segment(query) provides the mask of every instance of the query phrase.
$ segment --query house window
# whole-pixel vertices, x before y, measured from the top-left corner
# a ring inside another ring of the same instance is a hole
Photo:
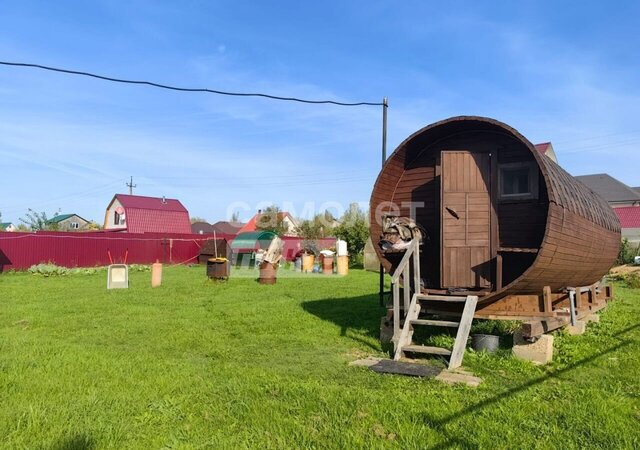
[[[118,212],[114,212],[114,225],[124,225],[125,223],[125,214],[119,214]]]
[[[70,229],[79,229],[79,223],[77,222],[70,222],[69,227],[70,225]]]
[[[499,191],[501,200],[508,200],[533,199],[538,198],[538,175],[535,164],[526,162],[524,163],[517,163],[503,164],[499,166]]]

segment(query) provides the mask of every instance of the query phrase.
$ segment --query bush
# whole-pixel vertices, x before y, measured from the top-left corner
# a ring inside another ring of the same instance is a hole
[[[341,223],[334,230],[335,236],[347,242],[348,251],[352,258],[362,253],[367,240],[369,236],[368,222],[366,213],[361,210],[356,203],[352,203],[341,219]]]
[[[640,275],[636,272],[632,272],[625,274],[622,278],[622,279],[626,285],[630,288],[635,289],[640,289]]]
[[[28,270],[29,273],[46,277],[74,275],[91,275],[106,270],[106,267],[80,268],[69,268],[50,263],[43,263],[31,266]],[[132,272],[149,272],[151,269],[151,265],[131,264],[128,269]]]
[[[507,335],[512,335],[520,326],[522,322],[516,321],[494,320],[479,320],[472,325],[471,334],[483,334],[504,336]]]
[[[357,253],[355,254],[350,256],[349,259],[349,265],[351,268],[362,269],[364,266],[364,257],[363,253]]]
[[[44,277],[54,276],[58,276],[67,275],[69,270],[68,268],[63,267],[50,263],[46,264],[43,263],[29,267],[28,272],[32,274],[46,276]]]
[[[97,268],[68,268],[56,265],[52,263],[41,263],[43,264],[34,265],[29,268],[28,272],[35,275],[40,275],[45,277],[56,276],[76,275],[77,274],[84,275],[88,275],[97,273],[99,269]]]
[[[623,238],[621,242],[617,260],[616,261],[616,265],[630,264],[634,261],[634,257],[638,255],[639,247],[634,248],[634,246],[629,242],[627,238]]]

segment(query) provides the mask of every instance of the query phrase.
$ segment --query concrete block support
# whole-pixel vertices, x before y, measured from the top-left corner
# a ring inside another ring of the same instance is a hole
[[[600,321],[600,316],[597,314],[590,314],[583,319],[587,321],[588,322],[599,323]]]
[[[522,334],[519,330],[514,333],[514,345],[512,351],[514,356],[520,359],[530,361],[536,364],[545,364],[551,361],[553,356],[553,343],[554,339],[552,335],[543,335],[533,342],[530,342],[523,338]]]
[[[567,331],[570,335],[583,335],[586,330],[586,324],[587,322],[583,320],[578,320],[577,322],[576,320],[576,325],[569,325],[566,327]]]

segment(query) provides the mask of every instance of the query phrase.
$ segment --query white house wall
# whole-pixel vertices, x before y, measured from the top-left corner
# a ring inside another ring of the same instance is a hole
[[[117,208],[123,206],[116,198],[108,209],[107,208],[104,229],[120,229],[125,228],[125,225],[115,224],[114,221],[114,214]],[[126,215],[125,218],[126,221]]]
[[[640,228],[623,228],[622,231],[622,238],[627,238],[630,242],[638,244],[640,243]]]
[[[73,216],[59,222],[58,226],[60,231],[72,231],[81,230],[85,229],[88,224],[88,222],[83,219],[77,216]],[[71,223],[78,223],[78,228],[72,228]]]
[[[283,223],[286,227],[287,229],[286,233],[287,235],[291,235],[295,234],[296,230],[296,227],[288,217],[284,217],[283,219]]]

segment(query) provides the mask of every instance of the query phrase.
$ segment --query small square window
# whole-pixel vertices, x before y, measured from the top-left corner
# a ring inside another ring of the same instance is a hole
[[[516,199],[529,199],[538,198],[538,175],[535,165],[528,163],[513,163],[500,165],[499,170],[499,194],[501,200]]]

